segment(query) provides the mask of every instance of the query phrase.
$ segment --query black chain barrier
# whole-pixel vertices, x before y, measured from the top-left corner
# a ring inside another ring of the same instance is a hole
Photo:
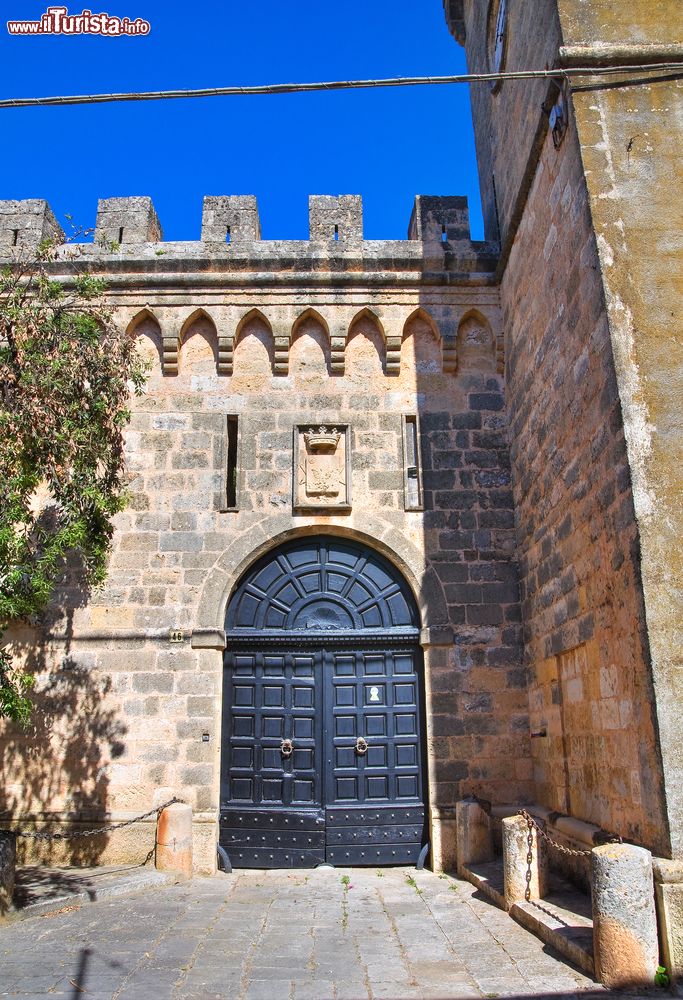
[[[64,840],[94,837],[133,825],[156,814],[157,816],[170,805],[179,803],[184,804],[182,799],[173,796],[173,798],[147,812],[128,820],[104,826],[90,830],[67,832],[27,831],[0,830],[0,833],[11,834],[19,838],[29,839],[37,841]]]

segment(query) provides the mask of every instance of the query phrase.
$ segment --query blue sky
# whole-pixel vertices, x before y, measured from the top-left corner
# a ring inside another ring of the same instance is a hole
[[[97,198],[124,195],[151,195],[167,239],[199,239],[204,194],[257,194],[264,239],[308,238],[307,194],[363,194],[366,239],[405,238],[414,194],[468,194],[474,238],[483,238],[467,86],[457,85],[257,97],[230,97],[98,106],[0,110],[5,149],[0,168],[0,198],[47,198],[60,220],[68,212],[82,226],[94,226]],[[444,75],[466,71],[464,53],[447,32],[441,0],[264,0],[199,0],[185,4],[174,0],[62,0],[72,15],[83,9],[148,20],[153,28],[147,37],[105,38],[86,36],[9,37],[5,19],[40,19],[48,0],[5,0],[0,25],[0,97],[15,97],[413,75]]]

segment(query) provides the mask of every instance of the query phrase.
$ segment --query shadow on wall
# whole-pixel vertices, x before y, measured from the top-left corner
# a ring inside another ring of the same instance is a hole
[[[88,593],[74,584],[58,593],[41,625],[41,632],[26,628],[11,635],[11,649],[35,678],[32,719],[27,731],[6,723],[0,742],[0,825],[20,830],[43,829],[61,833],[93,828],[106,820],[110,764],[123,754],[126,729],[115,707],[107,704],[112,688],[112,678],[94,671],[94,653],[71,650],[73,609],[87,603]],[[65,840],[17,840],[18,862],[65,863],[77,866],[96,865],[108,845],[108,834]],[[44,638],[52,628],[67,636],[55,651]],[[63,822],[52,827],[50,821],[59,818]]]

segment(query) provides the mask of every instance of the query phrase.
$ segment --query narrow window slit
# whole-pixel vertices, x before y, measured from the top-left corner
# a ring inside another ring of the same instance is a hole
[[[124,227],[120,227],[119,230],[118,243],[121,244],[123,243],[124,231]]]
[[[338,225],[334,225],[334,240],[337,241],[339,240],[339,229]]]
[[[447,242],[448,240],[447,229],[446,225],[442,225],[442,236],[441,238],[443,243]]]
[[[15,247],[18,243],[19,233],[19,229],[13,229],[13,244]]]
[[[232,243],[231,242],[231,229],[229,225],[226,230],[226,237],[225,242],[228,244]]]
[[[418,418],[416,414],[403,414],[404,478],[404,488],[405,510],[423,510],[422,480],[420,456],[419,427]]]
[[[237,510],[238,438],[238,415],[227,415],[227,449],[226,472],[226,503],[227,509]]]

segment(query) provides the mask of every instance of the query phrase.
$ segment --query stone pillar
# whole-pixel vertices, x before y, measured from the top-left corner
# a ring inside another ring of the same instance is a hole
[[[529,866],[527,861],[529,832],[527,822],[523,817],[516,815],[503,818],[502,826],[504,880],[504,891],[506,906],[509,910],[513,903],[524,901],[527,884],[526,877]],[[534,828],[532,832],[530,893],[532,899],[542,899],[548,892],[548,870],[547,851],[545,843]]]
[[[658,943],[653,881],[652,856],[646,849],[626,844],[608,844],[593,849],[591,856],[591,877],[596,977],[608,988],[652,985],[658,962]]]
[[[162,811],[157,824],[156,847],[156,868],[161,871],[173,872],[188,879],[192,874],[192,807],[186,804],[174,803]]]
[[[655,884],[656,904],[662,953],[662,963],[671,977],[672,981],[680,983],[683,979],[683,862],[656,858],[653,862]]]
[[[8,832],[0,832],[0,916],[6,914],[11,908],[15,882],[16,856],[16,835]]]
[[[475,799],[467,799],[456,802],[456,846],[457,868],[458,873],[462,875],[462,869],[476,863],[487,862],[493,860],[493,849],[490,817]]]

